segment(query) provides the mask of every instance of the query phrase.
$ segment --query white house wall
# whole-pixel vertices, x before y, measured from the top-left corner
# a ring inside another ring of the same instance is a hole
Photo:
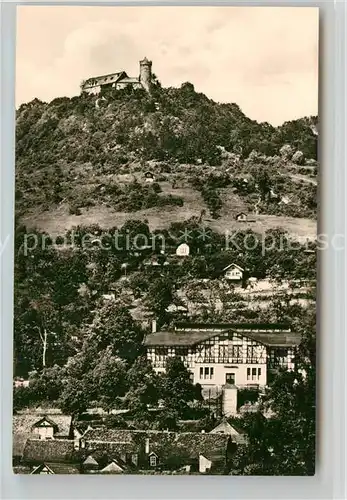
[[[276,368],[281,366],[291,370],[294,366],[292,361],[293,351],[291,347],[275,348],[269,348],[240,334],[229,332],[221,332],[214,337],[206,340],[194,346],[148,346],[147,351],[147,357],[151,362],[156,372],[164,372],[168,357],[180,356],[187,368],[192,372],[194,383],[199,383],[204,386],[221,386],[227,383],[233,383],[226,379],[226,374],[234,374],[234,384],[238,386],[257,385],[264,386],[267,382],[267,368],[271,367]],[[206,377],[204,368],[208,368]]]
[[[231,280],[242,280],[243,274],[239,269],[235,268],[229,268],[225,273],[225,278]]]
[[[42,425],[42,426],[34,428],[33,431],[33,433],[39,436],[39,438],[44,440],[47,439],[53,439],[54,434],[54,430],[52,426],[48,426]]]
[[[267,382],[267,367],[266,363],[260,364],[240,364],[236,365],[232,364],[228,364],[224,365],[215,363],[205,364],[206,363],[199,364],[197,363],[192,370],[194,377],[194,383],[198,383],[204,387],[213,386],[222,386],[226,384],[227,380],[226,378],[227,374],[234,374],[235,385],[240,387],[250,385],[258,385],[265,386]],[[205,368],[209,368],[209,373],[213,367],[213,374],[212,378],[200,377],[200,368],[203,368],[203,372],[205,375]],[[252,375],[252,369],[257,371],[253,379]],[[260,369],[260,376],[258,375],[259,371]]]

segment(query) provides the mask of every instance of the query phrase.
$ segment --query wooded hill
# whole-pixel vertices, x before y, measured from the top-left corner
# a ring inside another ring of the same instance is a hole
[[[29,225],[37,225],[48,232],[63,231],[71,227],[70,216],[80,217],[78,223],[94,221],[105,227],[107,215],[113,218],[112,225],[124,222],[124,214],[139,212],[137,219],[147,218],[153,227],[164,225],[165,212],[173,208],[178,220],[187,219],[205,210],[215,220],[242,210],[275,216],[316,218],[317,137],[315,133],[316,117],[303,118],[274,127],[267,123],[258,123],[246,117],[236,104],[220,104],[195,91],[192,84],[186,83],[179,88],[162,88],[158,85],[151,96],[141,90],[114,90],[97,97],[83,94],[72,98],[62,97],[46,103],[36,99],[19,107],[16,119],[16,213]],[[157,183],[144,186],[143,175],[146,170],[154,171]],[[277,225],[286,226],[286,220]]]

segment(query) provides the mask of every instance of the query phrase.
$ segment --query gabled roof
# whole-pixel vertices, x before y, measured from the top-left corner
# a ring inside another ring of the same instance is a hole
[[[232,267],[236,267],[238,269],[243,272],[245,270],[242,267],[234,263],[232,263],[230,264],[223,269],[222,271],[225,271]]]
[[[54,436],[69,436],[71,428],[72,420],[72,416],[55,413],[46,413],[40,412],[35,413],[23,412],[24,413],[19,413],[13,416],[12,422],[13,424],[13,434],[30,434],[34,425],[40,422],[44,419],[49,420],[53,424],[57,425],[57,430]]]
[[[12,453],[13,457],[22,457],[23,455],[24,449],[27,441],[31,435],[30,433],[18,433],[13,435],[12,442]]]
[[[54,474],[53,470],[47,465],[43,463],[34,468],[31,474],[39,474],[43,472],[43,471],[48,474]]]
[[[241,434],[225,420],[222,421],[222,422],[209,432],[212,434],[220,433],[222,434],[226,434],[231,436]]]
[[[144,345],[148,347],[149,346],[192,346],[210,338],[218,334],[219,333],[204,332],[190,331],[192,332],[182,331],[158,331],[160,332],[153,333],[146,336],[144,340]]]
[[[100,85],[107,84],[111,84],[116,82],[121,78],[126,78],[128,77],[126,73],[123,71],[118,72],[104,75],[103,75],[92,77],[86,80],[83,85],[83,89],[88,88]]]
[[[232,324],[222,327],[208,328],[208,324],[200,329],[196,328],[170,331],[161,331],[147,335],[144,341],[144,346],[194,346],[204,341],[227,332],[234,332],[267,346],[278,347],[295,346],[300,344],[301,340],[301,335],[290,331],[289,329],[285,330],[278,328],[273,328],[274,325],[269,325],[269,328],[263,325],[257,325]]]
[[[74,440],[68,440],[56,439],[50,440],[28,439],[25,445],[23,455],[23,460],[29,462],[40,462],[38,463],[47,462],[68,462],[72,460],[74,455]]]
[[[100,469],[100,473],[120,473],[124,472],[125,468],[123,464],[119,463],[120,461],[113,459],[108,465],[101,470]]]
[[[244,432],[237,429],[228,422],[226,421],[228,420],[224,420],[211,431],[210,430],[210,434],[222,434],[229,435],[232,441],[238,444],[243,444],[247,442],[247,436]]]
[[[92,455],[90,455],[84,460],[83,465],[85,466],[87,465],[98,466],[98,462],[96,461]]]
[[[48,474],[62,474],[66,475],[75,474],[80,474],[79,467],[78,469],[77,465],[66,463],[58,463],[44,462],[46,463],[42,463],[35,468],[31,473],[32,474],[39,474],[41,473],[43,469],[48,469]]]
[[[40,427],[43,423],[47,422],[50,426],[54,427],[57,431],[58,430],[58,426],[56,422],[49,418],[45,416],[41,418],[41,419],[34,423],[32,427]]]
[[[301,341],[301,334],[294,332],[265,333],[255,332],[251,332],[246,335],[247,337],[256,341],[269,347],[290,347],[290,346],[294,347],[299,345]]]
[[[98,428],[91,428],[86,431],[83,437],[86,441],[90,441],[99,442],[99,441],[106,442],[115,442],[124,444],[131,443],[133,439],[133,435],[131,430],[110,429],[103,427]]]
[[[201,453],[208,458],[212,456],[225,457],[230,439],[229,435],[202,433],[180,433],[161,431],[155,431],[125,430],[100,428],[86,432],[85,438],[88,445],[95,446],[97,442],[103,451],[108,453],[114,456],[117,445],[125,443],[133,453],[143,453],[146,446],[146,440],[149,440],[149,454],[155,453],[160,461],[170,460],[176,458],[189,461],[193,459],[196,460]]]
[[[117,83],[140,83],[140,81],[138,77],[131,77],[125,76],[127,77],[122,77],[119,79],[118,79]]]

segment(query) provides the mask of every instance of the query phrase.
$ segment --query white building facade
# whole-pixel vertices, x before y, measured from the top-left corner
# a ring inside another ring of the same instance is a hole
[[[300,342],[300,335],[291,332],[289,328],[277,325],[191,325],[184,325],[178,326],[172,332],[154,332],[145,339],[147,357],[151,362],[154,369],[157,373],[165,371],[166,363],[169,357],[180,356],[186,367],[192,372],[192,381],[205,387],[231,385],[239,387],[263,387],[267,385],[269,368],[275,370],[281,367],[290,370],[294,368],[293,360],[296,348]]]

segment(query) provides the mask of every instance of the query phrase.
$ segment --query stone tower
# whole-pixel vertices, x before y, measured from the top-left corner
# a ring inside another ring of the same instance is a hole
[[[144,89],[148,92],[150,92],[151,87],[152,71],[152,61],[150,61],[145,57],[144,59],[140,61],[140,81]]]

